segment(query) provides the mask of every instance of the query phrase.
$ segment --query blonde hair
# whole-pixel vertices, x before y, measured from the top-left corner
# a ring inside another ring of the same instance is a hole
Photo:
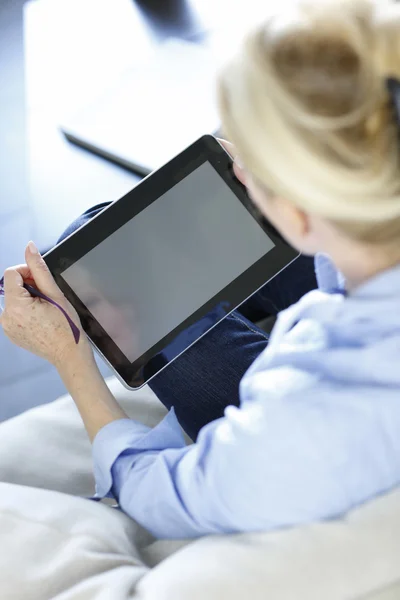
[[[282,5],[282,0],[279,7],[246,37],[239,53],[224,69],[219,80],[219,100],[224,132],[235,145],[241,158],[257,182],[277,195],[287,198],[307,212],[320,215],[333,221],[350,237],[374,244],[397,244],[400,253],[400,126],[397,122],[387,84],[388,78],[400,78],[400,6],[389,0],[297,0]]]

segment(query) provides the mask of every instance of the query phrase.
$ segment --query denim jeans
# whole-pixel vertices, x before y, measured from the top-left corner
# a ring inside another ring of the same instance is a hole
[[[268,343],[268,335],[254,324],[258,320],[276,314],[299,300],[304,294],[316,287],[313,259],[301,256],[265,286],[237,310],[227,317],[149,382],[151,388],[168,409],[174,406],[180,424],[190,437],[195,440],[200,429],[209,422],[222,416],[227,405],[239,405],[239,384],[242,377],[251,364],[264,349]],[[59,241],[65,238],[108,206],[108,202],[89,209],[67,228]]]

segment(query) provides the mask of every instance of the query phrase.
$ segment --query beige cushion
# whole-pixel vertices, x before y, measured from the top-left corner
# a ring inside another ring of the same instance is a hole
[[[115,510],[104,505],[73,497],[64,494],[10,484],[0,484],[0,600],[48,600],[56,598],[76,600],[104,598],[123,599],[132,597],[135,584],[148,570],[139,557],[135,543],[138,530],[134,522]]]
[[[207,538],[198,541],[163,562],[139,583],[138,590],[143,590],[152,597],[157,592],[159,600],[196,600],[208,598],[238,600],[243,597],[258,600],[269,598],[284,600],[319,600],[360,599],[391,586],[400,579],[400,490],[352,513],[347,519],[277,533]]]
[[[398,582],[384,589],[372,594],[367,596],[364,600],[399,600],[400,596],[400,579]]]
[[[90,444],[76,407],[69,396],[64,396],[56,402],[41,406],[0,424],[0,480],[9,482],[65,492],[76,495],[87,496],[94,494],[94,484]],[[154,426],[167,412],[148,387],[135,393],[127,390],[113,377],[108,383],[111,390],[118,399],[128,415],[150,426]]]
[[[89,495],[93,490],[91,471],[90,447],[75,408],[68,397],[0,425],[0,480],[12,483],[0,485],[0,596],[2,600],[44,600],[51,597],[60,600],[118,599],[161,600],[235,600],[250,599],[299,600],[391,600],[400,599],[400,489],[353,512],[343,520],[269,534],[209,537],[193,542],[154,541],[130,519],[114,509],[60,493],[18,486],[23,484],[81,495]],[[127,392],[113,379],[109,386],[130,415],[153,426],[166,412],[150,391]]]

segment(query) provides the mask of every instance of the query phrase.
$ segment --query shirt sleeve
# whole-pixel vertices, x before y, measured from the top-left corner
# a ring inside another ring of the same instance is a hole
[[[341,390],[339,402],[337,389],[321,382],[318,375],[284,366],[254,373],[250,399],[239,408],[228,406],[223,417],[203,427],[195,444],[186,447],[174,410],[153,430],[127,419],[114,422],[101,429],[94,441],[95,476],[99,495],[106,495],[111,489],[122,510],[151,532],[157,538],[180,539],[212,534],[264,531],[338,516],[353,506],[358,498],[365,498],[376,483],[375,479],[383,472],[387,455],[385,438],[377,434],[374,410],[361,411],[355,406],[351,388]],[[371,467],[365,470],[365,459]],[[373,474],[372,464],[377,466]]]
[[[129,419],[122,419],[114,421],[100,430],[93,441],[94,473],[96,484],[96,495],[101,498],[109,496],[112,490],[121,489],[121,475],[116,465],[117,459],[123,459],[128,453],[133,457],[142,453],[159,451],[168,448],[185,448],[185,443],[183,435],[173,408],[164,419],[155,427],[151,428],[140,423]]]
[[[214,450],[213,445],[214,431],[219,421],[215,421],[203,429],[196,445],[186,446],[182,431],[173,410],[153,429],[129,419],[114,421],[100,430],[93,443],[94,472],[96,483],[96,493],[99,498],[112,494],[124,511],[159,538],[177,538],[196,537],[210,533],[230,532],[235,530],[224,516],[224,504],[218,500],[218,487],[208,472],[208,466]]]

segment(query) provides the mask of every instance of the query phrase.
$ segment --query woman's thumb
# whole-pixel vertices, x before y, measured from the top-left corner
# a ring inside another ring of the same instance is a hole
[[[51,297],[58,296],[60,291],[56,283],[45,262],[35,244],[31,241],[27,246],[25,252],[25,257],[26,263],[30,270],[32,276],[38,289],[42,292]]]

